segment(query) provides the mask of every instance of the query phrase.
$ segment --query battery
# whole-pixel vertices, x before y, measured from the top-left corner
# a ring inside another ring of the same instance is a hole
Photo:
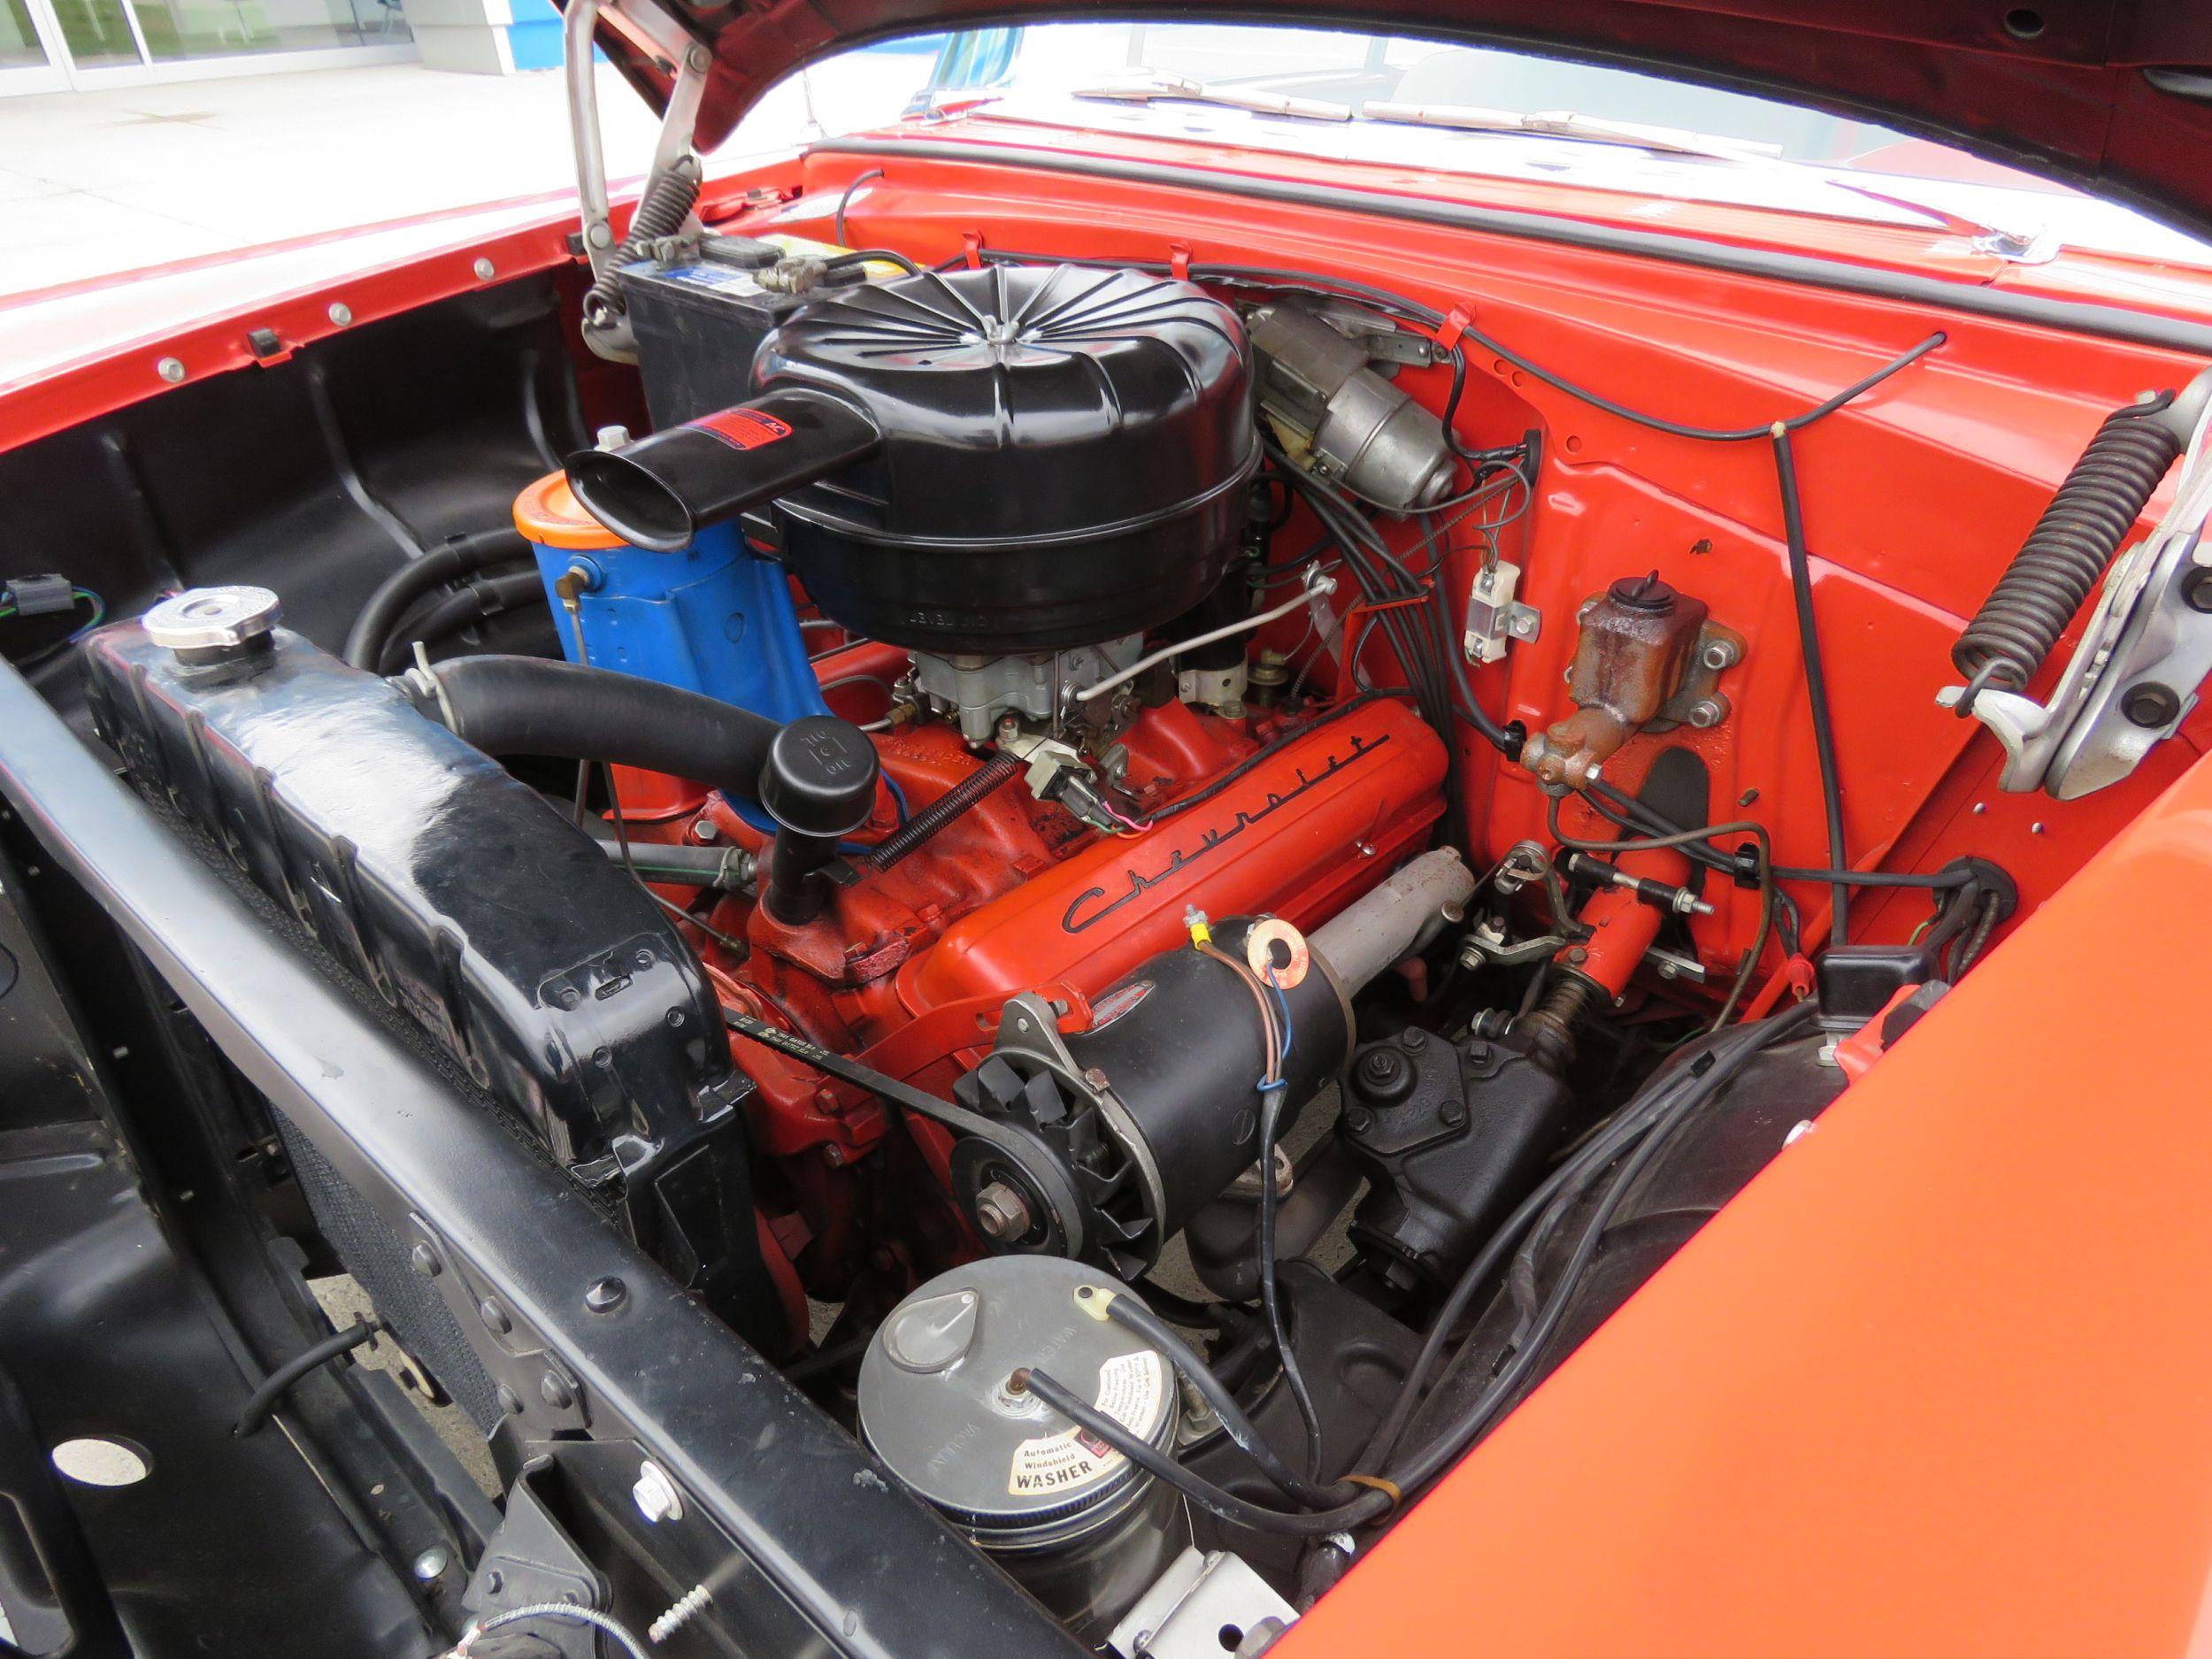
[[[762,342],[787,318],[814,296],[773,291],[762,287],[752,272],[726,264],[702,261],[669,265],[644,259],[617,271],[636,345],[648,405],[656,429],[665,429],[728,408],[750,397],[753,359]]]

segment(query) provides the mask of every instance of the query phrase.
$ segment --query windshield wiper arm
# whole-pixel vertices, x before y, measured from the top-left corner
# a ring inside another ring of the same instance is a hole
[[[1768,159],[1780,155],[1778,146],[1735,140],[1670,127],[1605,119],[1565,111],[1524,113],[1472,105],[1401,104],[1371,100],[1361,110],[1361,119],[1386,123],[1433,127],[1455,130],[1563,138],[1709,159],[1744,161]]]
[[[1074,91],[1075,97],[1144,104],[1158,101],[1197,103],[1264,114],[1334,122],[1350,121],[1355,111],[1348,105],[1227,84],[1210,84],[1179,74],[1145,71],[1137,78]]]

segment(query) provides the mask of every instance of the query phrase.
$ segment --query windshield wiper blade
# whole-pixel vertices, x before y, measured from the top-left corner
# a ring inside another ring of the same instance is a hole
[[[2015,264],[2042,264],[2053,259],[2062,247],[2057,236],[2044,227],[2020,228],[2000,227],[1948,209],[1828,174],[1827,182],[1835,188],[1874,202],[1921,216],[1947,232],[1964,237],[1975,250]]]
[[[1159,101],[1188,102],[1243,110],[1250,112],[1333,122],[1348,122],[1355,113],[1349,105],[1226,84],[1207,83],[1183,75],[1148,71],[1132,79],[1074,91],[1075,97],[1143,104]]]
[[[1361,110],[1361,119],[1466,131],[1562,138],[1709,159],[1749,162],[1778,157],[1779,146],[1740,141],[1660,126],[1610,120],[1566,111],[1525,113],[1472,105],[1401,104],[1370,100]]]

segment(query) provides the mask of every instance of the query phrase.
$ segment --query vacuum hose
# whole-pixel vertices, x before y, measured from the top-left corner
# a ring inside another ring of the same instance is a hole
[[[824,866],[835,856],[841,840],[865,824],[874,807],[879,773],[875,749],[857,728],[833,716],[810,716],[783,726],[741,708],[666,684],[579,664],[512,656],[469,656],[410,671],[395,680],[418,709],[480,749],[496,756],[530,755],[624,764],[701,781],[727,795],[757,802],[778,824],[762,895],[772,917],[790,926],[811,920],[822,906]]]
[[[2203,398],[2195,383],[2179,400],[2170,390],[2111,412],[2098,429],[2023,545],[1952,649],[1952,661],[1968,682],[1956,712],[1969,714],[1975,697],[1984,688],[2021,691],[2042,664],[2110,563],[2185,442]]]

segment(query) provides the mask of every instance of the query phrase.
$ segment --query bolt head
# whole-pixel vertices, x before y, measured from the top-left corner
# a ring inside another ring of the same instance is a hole
[[[342,326],[349,325],[353,319],[353,314],[349,305],[342,302],[332,302],[326,309],[326,316],[334,326]]]
[[[416,1272],[426,1277],[436,1277],[442,1270],[442,1263],[435,1248],[426,1241],[416,1243],[410,1254],[411,1264]]]
[[[2169,687],[2150,682],[2131,688],[2123,700],[2122,711],[2128,720],[2138,726],[2154,729],[2170,725],[2180,714],[2180,699]]]
[[[684,1511],[681,1499],[672,1481],[657,1464],[647,1460],[640,1464],[640,1473],[633,1486],[633,1496],[641,1515],[649,1524],[681,1520]]]
[[[574,1394],[567,1381],[556,1371],[549,1369],[540,1379],[539,1391],[541,1398],[548,1406],[557,1410],[565,1410],[574,1404]]]
[[[503,1307],[495,1300],[488,1298],[480,1302],[478,1311],[481,1321],[487,1330],[495,1334],[505,1334],[512,1329],[511,1319]]]
[[[2183,597],[2185,604],[2196,612],[2212,612],[2212,569],[2199,568],[2191,572],[2183,585]]]
[[[442,1546],[434,1546],[424,1550],[415,1557],[411,1564],[413,1575],[419,1582],[430,1583],[442,1577],[451,1564],[451,1553]]]
[[[188,373],[181,360],[174,357],[164,357],[158,360],[156,365],[157,374],[165,382],[172,384],[179,383],[185,380]]]
[[[1720,724],[1727,714],[1727,706],[1724,702],[1716,696],[1698,700],[1688,711],[1687,723],[1696,729],[1709,729]]]
[[[1733,643],[1724,639],[1714,639],[1707,643],[1700,658],[1706,668],[1717,672],[1730,668],[1738,659],[1738,651]]]
[[[603,1314],[611,1313],[620,1308],[627,1299],[626,1286],[619,1277],[608,1276],[594,1280],[586,1291],[584,1299],[587,1309],[593,1313]]]
[[[495,268],[492,261],[488,257],[480,257],[473,263],[472,269],[474,275],[480,280],[489,280],[495,273]]]

